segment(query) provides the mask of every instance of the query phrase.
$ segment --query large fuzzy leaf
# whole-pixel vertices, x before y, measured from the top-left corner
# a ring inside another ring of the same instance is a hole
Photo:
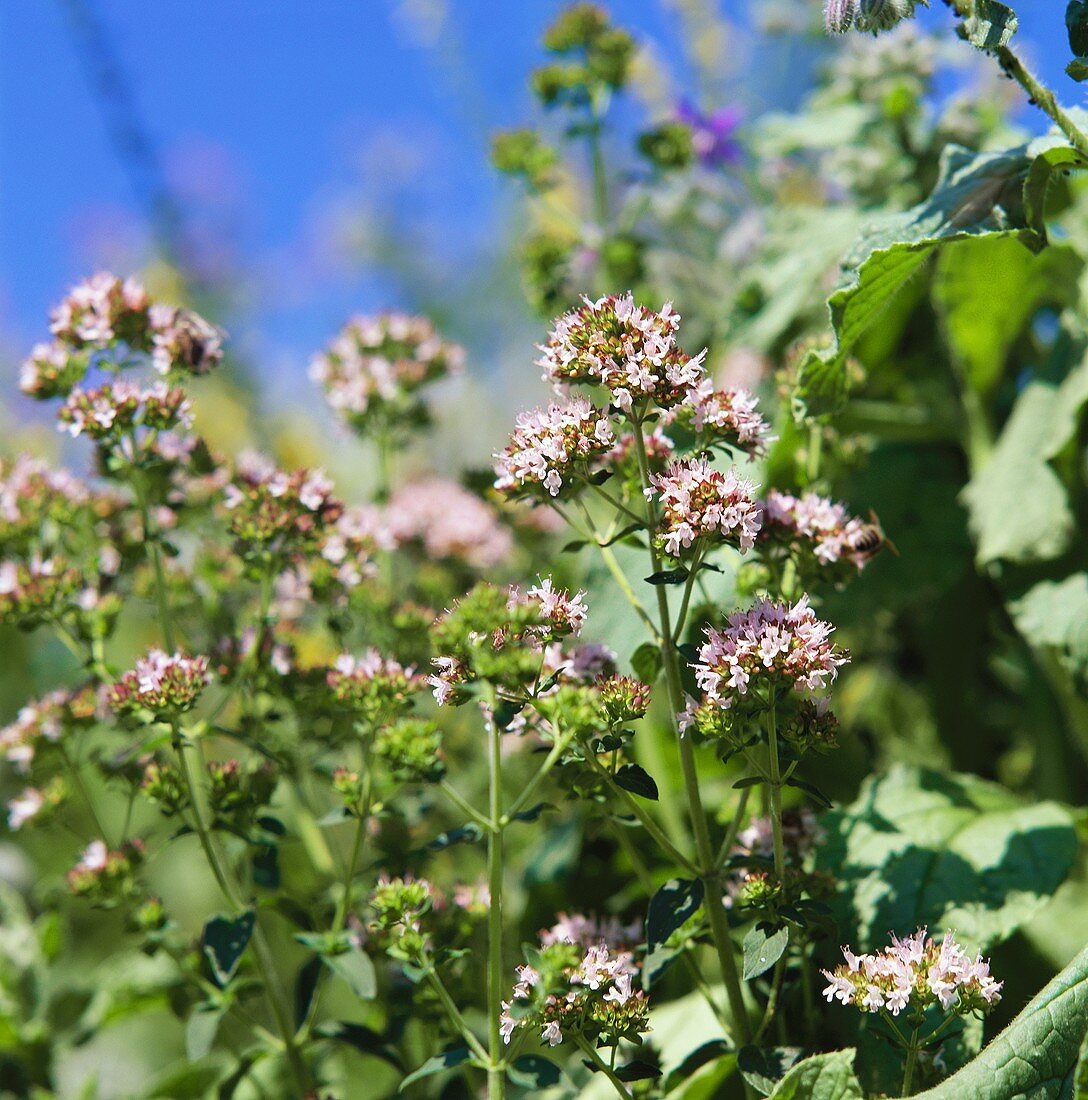
[[[996,152],[978,153],[953,145],[943,153],[938,181],[930,197],[908,211],[889,215],[870,226],[843,262],[843,278],[828,302],[836,341],[831,349],[811,352],[801,363],[795,397],[795,412],[801,415],[821,415],[837,411],[847,395],[846,358],[864,333],[882,316],[898,293],[921,268],[938,247],[951,242],[984,237],[1016,239],[1034,250],[1046,243],[1040,226],[1030,224],[1025,204],[1025,186],[1036,161],[1064,143],[1045,138],[1040,142]]]
[[[853,1070],[855,1050],[847,1049],[813,1056],[798,1063],[790,1069],[770,1094],[768,1100],[862,1100],[863,1094]]]
[[[1015,1098],[1057,1098],[1074,1096],[1075,1069],[1088,1022],[1088,949],[1085,949],[1033,999],[1011,1024],[986,1047],[979,1056],[940,1085],[921,1094],[924,1100],[961,1100],[966,1097],[989,1097],[1011,1100]]]
[[[1044,581],[1031,588],[1020,598],[1012,602],[1009,608],[1018,629],[1031,645],[1054,650],[1070,672],[1081,678],[1088,670],[1088,574],[1082,572],[1071,575],[1060,582]]]
[[[818,851],[818,865],[839,879],[838,914],[844,939],[866,950],[886,943],[889,932],[907,933],[924,924],[938,932],[953,927],[964,941],[982,948],[1008,937],[1046,902],[1067,875],[1076,854],[1077,842],[1073,821],[1064,808],[1048,802],[1025,805],[1000,786],[968,775],[948,774],[901,765],[866,782],[853,806],[824,815],[828,838]]]

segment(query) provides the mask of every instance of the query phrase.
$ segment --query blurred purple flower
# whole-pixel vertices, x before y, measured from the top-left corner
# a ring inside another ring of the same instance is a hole
[[[716,167],[739,164],[742,153],[741,147],[735,136],[742,118],[741,108],[734,106],[728,106],[715,110],[708,114],[701,111],[687,99],[679,101],[676,117],[691,128],[695,152],[702,164],[709,167]]]

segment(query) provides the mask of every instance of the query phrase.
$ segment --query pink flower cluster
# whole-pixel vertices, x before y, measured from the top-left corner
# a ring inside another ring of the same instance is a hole
[[[377,649],[370,647],[357,657],[347,653],[341,654],[327,673],[327,683],[334,697],[338,702],[361,712],[367,717],[372,719],[403,703],[420,682],[413,667],[406,668],[394,659],[383,657]]]
[[[692,390],[686,403],[691,408],[692,424],[696,431],[716,441],[721,441],[752,456],[762,455],[772,440],[770,428],[759,411],[757,399],[745,390],[716,390],[711,379],[705,378]]]
[[[523,595],[516,586],[510,589],[508,608],[513,610],[519,607],[532,609],[541,621],[539,625],[529,627],[529,633],[534,636],[549,640],[562,636],[577,635],[581,632],[588,614],[588,608],[585,602],[586,593],[582,590],[572,596],[566,589],[557,589],[550,578],[544,578]]]
[[[430,478],[403,485],[394,492],[385,511],[386,526],[396,544],[421,543],[426,555],[433,560],[454,559],[480,570],[495,567],[513,552],[513,541],[510,531],[500,523],[494,509],[455,482],[437,478]]]
[[[843,560],[860,571],[875,551],[870,535],[871,528],[847,512],[845,506],[813,492],[798,497],[772,489],[764,502],[764,522],[761,538],[772,542],[778,540],[793,544],[805,543],[820,565],[831,565]]]
[[[208,658],[203,656],[189,657],[177,652],[171,655],[159,649],[153,649],[109,689],[109,705],[120,714],[143,708],[158,713],[185,711],[192,707],[211,679]]]
[[[509,443],[503,452],[495,454],[496,489],[509,493],[543,488],[554,498],[565,483],[580,466],[584,469],[591,459],[607,454],[615,446],[615,438],[608,417],[583,398],[575,398],[564,404],[555,404],[520,414]]]
[[[823,992],[829,1003],[836,1000],[868,1012],[885,1011],[895,1016],[908,1007],[923,1010],[936,1002],[946,1012],[961,1014],[988,1010],[998,1003],[1003,983],[993,980],[988,962],[979,954],[971,958],[950,932],[939,944],[922,929],[903,939],[892,936],[892,945],[872,954],[855,955],[847,946],[842,949],[846,962],[832,971],[822,971],[829,983]]]
[[[89,687],[75,691],[55,690],[37,701],[28,703],[20,709],[15,721],[0,730],[0,756],[22,774],[28,771],[36,753],[38,742],[54,743],[59,741],[69,723],[90,721],[104,715],[95,691]]]
[[[139,427],[156,431],[166,431],[180,427],[186,429],[192,426],[191,405],[181,387],[169,387],[163,382],[145,388],[126,380],[116,380],[90,390],[74,389],[57,412],[59,429],[75,437],[85,434],[96,441],[116,438]]]
[[[567,651],[558,642],[545,647],[542,675],[548,677],[559,674],[563,680],[586,684],[591,683],[599,678],[614,675],[617,667],[617,654],[607,646],[595,643],[577,645]]]
[[[614,916],[598,916],[576,913],[570,914],[561,911],[555,924],[548,930],[541,932],[540,939],[542,945],[547,946],[557,943],[573,944],[585,948],[602,945],[613,951],[629,951],[630,947],[640,941],[642,934],[642,921],[636,918],[628,924]]]
[[[817,618],[805,596],[792,606],[763,599],[750,609],[732,613],[724,630],[707,628],[705,643],[699,648],[699,661],[691,666],[708,703],[726,708],[748,692],[753,680],[774,685],[777,681],[791,684],[799,691],[822,691],[836,678],[838,668],[848,661],[848,655],[829,641],[833,626]]]
[[[48,508],[55,503],[77,506],[87,502],[90,495],[86,485],[66,470],[53,470],[44,462],[24,453],[9,462],[0,459],[0,534],[10,536],[14,529],[30,528],[37,531]]]
[[[541,350],[544,356],[537,362],[544,370],[544,378],[560,389],[571,383],[587,383],[607,387],[613,404],[629,413],[635,403],[649,398],[664,409],[685,401],[689,390],[703,381],[705,350],[693,358],[685,354],[675,341],[680,319],[667,302],[659,313],[635,303],[630,292],[621,297],[606,296],[594,301],[584,297],[583,305],[559,318]]]
[[[51,332],[56,339],[76,347],[89,344],[104,345],[118,338],[126,338],[131,330],[134,316],[141,325],[150,307],[150,299],[143,287],[132,277],[122,280],[108,272],[99,272],[74,286],[51,314]]]
[[[652,488],[646,490],[647,497],[653,500],[654,490],[660,498],[665,551],[676,558],[697,539],[708,536],[735,542],[742,552],[751,549],[759,532],[761,512],[753,497],[754,486],[734,469],[724,473],[712,467],[705,458],[689,458],[673,462],[663,473],[650,476]]]
[[[388,312],[374,317],[357,317],[348,322],[329,347],[311,361],[310,379],[322,385],[331,408],[357,424],[376,412],[404,411],[414,393],[425,384],[460,372],[464,362],[464,349],[441,339],[428,319]]]
[[[80,579],[79,574],[60,556],[46,557],[34,552],[27,561],[6,560],[0,561],[0,619],[7,615],[29,622],[37,617],[56,610],[59,601],[77,589]]]

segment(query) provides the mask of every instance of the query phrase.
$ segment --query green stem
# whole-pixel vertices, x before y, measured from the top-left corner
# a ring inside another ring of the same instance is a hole
[[[736,1029],[746,1044],[751,1040],[751,1025],[745,1008],[742,989],[722,897],[723,891],[721,876],[716,867],[707,818],[702,802],[691,738],[683,737],[676,726],[676,717],[683,708],[683,694],[676,648],[673,639],[667,595],[664,585],[656,587],[663,658],[673,724],[677,736],[683,775],[705,895],[704,906],[708,916],[712,936]],[[644,489],[650,487],[649,464],[640,419],[633,419],[632,424],[640,473]],[[655,520],[651,504],[647,500],[647,524],[652,572],[660,571],[660,561],[653,539]]]
[[[704,551],[703,547],[697,546],[683,592],[681,604],[672,638],[674,645],[679,645],[686,621],[690,599],[696,578],[698,574]]]
[[[489,812],[491,828],[488,834],[487,866],[490,901],[488,915],[488,1100],[503,1100],[505,1093],[505,1072],[502,1059],[503,1047],[500,1026],[501,1006],[504,982],[503,959],[503,820],[501,778],[501,731],[492,710],[487,719],[489,746]]]
[[[917,1025],[913,1030],[908,1048],[900,1097],[907,1097],[911,1095],[913,1078],[919,1048],[917,1040],[919,1029]]]
[[[142,471],[133,465],[131,481],[141,517],[144,541],[151,561],[154,574],[156,600],[158,605],[160,624],[166,649],[171,653],[175,652],[176,648],[165,573],[158,538],[158,532],[154,530],[151,521],[149,503],[144,485]]]
[[[64,745],[63,741],[57,741],[58,746],[62,759],[70,774],[73,782],[88,810],[98,833],[107,847],[112,848],[108,836],[89,790],[82,776],[80,766],[74,761]]]
[[[768,730],[769,788],[775,872],[784,895],[786,888],[786,873],[782,824],[781,779],[778,743],[775,702],[772,696],[768,717]]]
[[[603,235],[607,233],[609,222],[607,175],[604,160],[601,137],[602,131],[602,116],[595,96],[591,98],[590,109],[591,118],[588,133],[594,188],[594,218]]]
[[[633,1100],[633,1095],[615,1073],[613,1069],[600,1057],[596,1050],[582,1035],[578,1034],[575,1038],[577,1043],[590,1060],[600,1072],[604,1073],[618,1094],[628,1100]]]
[[[557,736],[551,749],[538,770],[528,782],[502,817],[500,824],[505,826],[526,804],[569,746],[572,739],[570,735]]]
[[[427,980],[438,997],[450,1020],[473,1052],[482,1063],[486,1065],[490,1062],[488,1053],[468,1026],[444,984],[432,966],[426,973]]]
[[[345,928],[351,907],[354,884],[360,854],[370,814],[373,788],[368,749],[364,748],[364,772],[362,796],[351,849],[342,885],[342,895],[335,915],[332,931],[337,934]]]
[[[746,787],[741,790],[736,811],[720,847],[715,862],[715,866],[720,869],[729,857],[743,821],[751,791],[751,787]]]
[[[475,823],[486,829],[490,830],[491,822],[489,818],[475,809],[447,779],[441,779],[440,787],[450,800]]]

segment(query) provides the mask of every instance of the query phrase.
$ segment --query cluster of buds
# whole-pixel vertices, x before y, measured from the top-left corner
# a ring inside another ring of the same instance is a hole
[[[210,680],[208,657],[203,656],[189,657],[177,652],[171,655],[159,649],[153,649],[109,688],[109,706],[120,715],[137,715],[144,711],[156,716],[176,715],[191,709]]]
[[[116,850],[110,850],[102,840],[93,840],[67,875],[68,886],[74,895],[86,898],[99,905],[108,906],[137,895],[136,873],[144,858],[144,848],[139,840],[128,841]]]
[[[949,932],[939,944],[922,929],[903,939],[892,936],[892,945],[872,954],[855,955],[847,946],[843,948],[845,962],[832,971],[821,971],[829,982],[823,993],[828,1002],[839,1001],[845,1005],[852,1005],[864,1012],[886,1012],[894,1016],[907,1009],[920,1013],[933,1004],[939,1004],[943,1011],[963,1015],[987,1012],[998,1003],[1003,983],[993,980],[988,962],[979,955],[972,958]]]
[[[645,993],[636,986],[638,967],[631,952],[617,941],[636,926],[625,927],[618,922],[596,922],[591,918],[563,917],[553,929],[542,934],[540,948],[527,952],[527,964],[517,968],[517,980],[510,1001],[504,1001],[500,1023],[503,1039],[508,1044],[520,1029],[534,1030],[553,1048],[573,1036],[601,1046],[615,1046],[621,1041],[641,1042],[641,1035],[649,1031],[648,1002]]]
[[[168,762],[152,760],[145,765],[141,785],[142,793],[156,804],[166,816],[176,816],[184,812],[190,804],[190,796],[178,767]]]
[[[755,816],[738,835],[728,861],[729,874],[725,882],[725,894],[723,901],[727,908],[762,907],[776,899],[782,887],[768,871],[773,860],[774,850],[772,819],[768,816]],[[816,815],[810,808],[784,811],[781,822],[783,847],[790,896],[796,898],[805,892],[812,896],[825,893],[829,885],[829,878],[821,872],[807,872],[805,867],[808,857],[825,835]]]
[[[621,297],[607,296],[595,301],[585,298],[582,306],[559,318],[542,349],[543,356],[537,363],[544,368],[544,378],[558,388],[577,383],[606,387],[612,404],[626,412],[651,401],[661,408],[671,408],[688,400],[690,391],[703,382],[705,351],[691,358],[675,342],[680,319],[667,302],[659,313],[635,303],[630,293]]]
[[[490,569],[507,559],[513,551],[513,540],[509,529],[501,524],[493,508],[455,482],[434,478],[405,484],[394,492],[385,510],[385,519],[388,531],[397,545],[419,544],[429,560],[452,560],[461,562],[475,570]]]
[[[426,416],[418,391],[427,384],[460,372],[464,361],[464,350],[442,339],[427,318],[391,313],[369,318],[361,317],[350,320],[329,347],[312,360],[310,378],[324,387],[329,405],[359,431],[374,425],[383,428],[417,426]]]
[[[829,641],[834,627],[816,617],[806,595],[794,605],[764,599],[748,610],[730,614],[725,630],[707,628],[706,640],[699,650],[699,661],[692,665],[699,686],[705,694],[705,703],[727,709],[755,688],[764,688],[770,693],[785,685],[801,692],[823,691],[836,678],[838,668],[848,661],[848,654]]]
[[[434,623],[433,632],[434,647],[441,656],[432,659],[437,672],[427,679],[439,704],[463,702],[466,697],[463,687],[480,679],[518,692],[540,676],[547,649],[559,639],[580,633],[587,614],[584,591],[573,594],[555,587],[548,577],[526,592],[479,584]]]
[[[436,906],[441,906],[444,899],[428,880],[405,877],[390,878],[383,873],[370,897],[370,907],[374,916],[367,925],[368,940],[393,957],[412,963],[421,963],[430,950],[431,940],[427,926],[427,917]]]
[[[107,382],[91,390],[74,389],[57,412],[59,428],[73,437],[84,435],[102,444],[114,443],[143,429],[149,432],[171,431],[179,428],[188,429],[192,427],[191,405],[181,387],[168,387],[163,381],[144,388],[126,379]]]
[[[209,804],[213,827],[244,837],[248,835],[261,808],[270,802],[277,782],[275,772],[270,762],[264,761],[254,766],[245,767],[236,759],[208,763],[209,791]]]
[[[589,739],[602,738],[609,749],[619,747],[619,727],[643,717],[649,708],[651,692],[647,685],[633,678],[617,675],[599,678],[590,684],[560,682],[534,700],[534,709],[553,729],[572,736],[580,742]]]
[[[519,415],[510,441],[503,452],[495,454],[496,489],[509,494],[546,492],[552,497],[557,496],[565,483],[591,476],[592,461],[610,453],[615,445],[615,437],[607,415],[583,398],[575,398],[563,404],[554,403]]]
[[[43,528],[50,523],[62,528],[71,523],[92,497],[85,483],[65,470],[53,470],[45,463],[26,454],[21,454],[11,461],[0,460],[0,542],[7,546],[41,538]]]
[[[7,823],[10,831],[17,831],[26,825],[33,823],[41,823],[49,814],[66,800],[68,795],[67,785],[61,777],[55,776],[45,788],[29,787],[7,803]]]
[[[843,567],[847,573],[860,571],[885,542],[878,524],[865,522],[849,514],[844,505],[811,492],[799,497],[771,489],[763,503],[763,525],[758,538],[771,549],[780,548],[794,555],[802,569],[807,565],[817,568]]]
[[[366,505],[345,507],[330,526],[325,529],[320,545],[320,556],[307,564],[296,563],[293,569],[297,580],[322,591],[331,583],[346,593],[356,588],[376,571],[374,559],[378,551],[392,549],[395,544],[380,509]],[[312,595],[311,590],[302,597],[308,601]]]
[[[544,46],[564,59],[535,69],[532,78],[533,90],[547,107],[562,104],[574,107],[585,107],[598,95],[623,86],[627,80],[636,47],[634,41],[627,32],[612,25],[604,11],[593,3],[575,3],[565,8],[544,34]]]
[[[66,610],[68,599],[79,587],[79,574],[60,556],[44,557],[34,552],[27,561],[8,560],[0,561],[0,618],[28,628],[61,614]]]
[[[688,422],[706,445],[722,444],[753,457],[763,455],[772,439],[770,428],[758,409],[758,400],[744,389],[716,390],[710,378],[705,378],[689,393],[687,402],[678,410],[683,422]]]
[[[387,721],[403,712],[409,704],[410,696],[421,684],[412,667],[406,668],[393,658],[384,658],[375,648],[368,648],[359,658],[346,653],[340,655],[326,674],[326,681],[335,701],[365,722]]]
[[[146,290],[132,278],[123,280],[102,271],[75,286],[51,314],[52,343],[36,345],[22,367],[21,389],[39,400],[68,395],[86,374],[93,356],[111,349],[122,352],[117,368],[131,365],[130,353],[150,356],[153,365],[162,373],[174,370],[195,374],[207,373],[222,360],[224,333],[190,310],[151,302]]]
[[[754,486],[734,469],[724,473],[712,467],[704,457],[677,460],[662,473],[651,476],[651,488],[645,491],[649,500],[657,493],[661,506],[664,550],[673,557],[680,557],[683,551],[704,538],[735,543],[742,553],[752,548],[760,528],[761,512],[754,498]]]
[[[406,718],[379,728],[375,736],[372,751],[375,757],[383,761],[394,779],[403,782],[434,783],[445,775],[446,767],[441,755],[442,736],[438,725],[432,721],[415,718]]]
[[[28,771],[41,743],[57,743],[67,731],[85,727],[102,715],[97,693],[93,687],[88,686],[75,691],[57,690],[37,701],[28,703],[20,709],[15,721],[0,730],[0,756],[22,774]]]
[[[230,513],[230,526],[244,553],[289,558],[293,553],[316,546],[329,529],[342,516],[343,506],[332,494],[332,484],[321,471],[298,470],[290,473],[280,470],[265,456],[250,454],[239,457],[235,478],[224,488],[224,501]]]

